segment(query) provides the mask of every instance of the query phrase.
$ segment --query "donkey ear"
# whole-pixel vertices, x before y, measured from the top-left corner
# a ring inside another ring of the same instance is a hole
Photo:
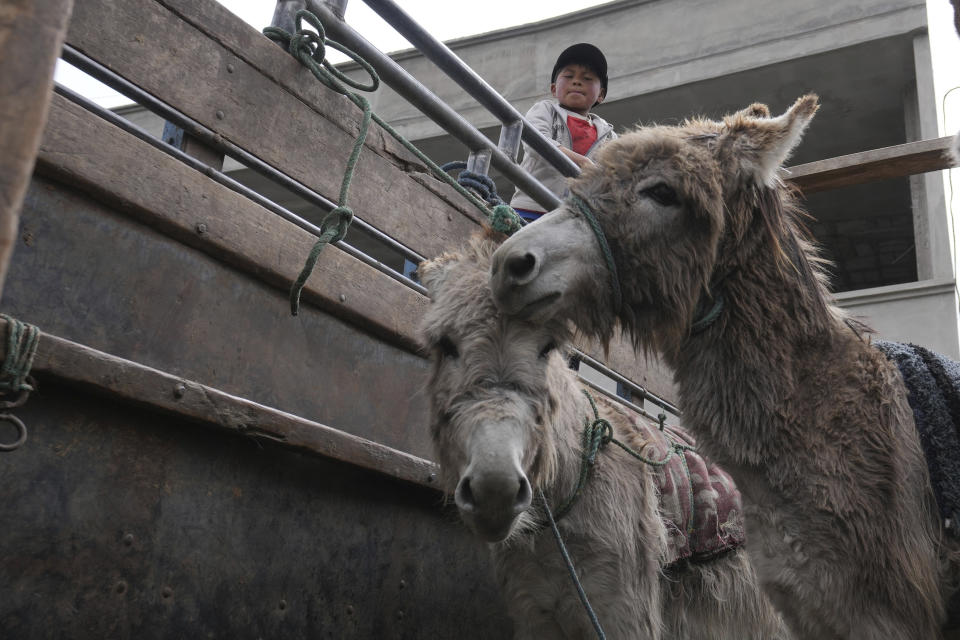
[[[819,107],[818,96],[810,94],[800,98],[783,115],[773,118],[768,117],[769,112],[764,105],[756,104],[725,119],[727,135],[734,144],[733,150],[741,172],[745,173],[757,183],[772,187],[775,183],[778,171],[800,140],[806,128]]]

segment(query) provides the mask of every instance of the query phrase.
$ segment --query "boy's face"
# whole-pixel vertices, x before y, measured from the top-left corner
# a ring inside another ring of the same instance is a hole
[[[578,64],[570,64],[561,69],[558,74],[555,82],[551,84],[551,94],[557,98],[561,106],[585,116],[595,103],[603,100],[605,95],[600,78],[595,73],[585,66]]]

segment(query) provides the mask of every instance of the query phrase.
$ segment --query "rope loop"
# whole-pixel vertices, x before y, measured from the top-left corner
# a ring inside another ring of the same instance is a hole
[[[20,321],[5,314],[0,314],[0,318],[6,322],[7,339],[6,354],[0,369],[0,395],[17,395],[13,400],[0,400],[0,408],[13,408],[23,405],[36,386],[30,374],[39,339],[40,331],[36,326]],[[17,440],[11,443],[0,443],[0,451],[12,451],[18,448],[27,440],[27,428],[20,419],[10,413],[1,413],[0,420],[14,425],[18,432]]]
[[[291,287],[290,294],[291,314],[297,316],[302,290],[324,247],[331,242],[343,240],[354,214],[347,205],[350,186],[357,163],[372,121],[376,123],[425,164],[433,173],[460,193],[474,206],[485,214],[495,229],[511,233],[520,227],[519,217],[508,205],[498,204],[493,209],[460,184],[386,122],[372,111],[369,100],[349,90],[348,86],[361,91],[374,91],[379,87],[380,79],[373,67],[358,54],[342,44],[327,38],[322,24],[317,16],[306,10],[300,10],[295,16],[296,34],[291,34],[280,27],[270,26],[263,29],[263,34],[281,45],[313,74],[316,79],[329,88],[347,97],[363,112],[358,134],[345,169],[337,205],[324,219],[319,237],[311,250],[299,275]],[[343,74],[325,59],[326,46],[342,52],[360,65],[371,78],[368,84],[360,83]],[[334,215],[337,220],[335,229],[327,223]],[[304,29],[304,23],[312,27],[315,31]]]
[[[25,424],[17,417],[12,414],[6,413],[0,413],[0,422],[7,422],[11,424],[17,429],[18,435],[16,440],[10,443],[0,443],[0,452],[8,452],[16,450],[26,442],[27,438],[27,430]]]
[[[613,309],[615,314],[620,312],[622,304],[622,291],[614,258],[604,233],[596,217],[588,205],[578,195],[570,195],[570,201],[581,214],[592,230],[596,238],[607,265],[611,278],[611,286],[613,297]]]

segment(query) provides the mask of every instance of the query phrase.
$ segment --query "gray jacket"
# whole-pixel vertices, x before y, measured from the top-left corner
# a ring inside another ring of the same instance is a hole
[[[527,120],[545,136],[557,145],[572,149],[572,137],[567,122],[567,112],[553,99],[547,99],[535,103],[526,114]],[[568,193],[566,179],[562,174],[524,143],[524,155],[520,166],[527,171],[558,197],[563,199]],[[590,158],[601,145],[617,137],[612,125],[593,113],[589,115],[591,123],[597,128],[597,139],[585,155]],[[511,207],[540,211],[545,208],[517,188],[510,202]]]

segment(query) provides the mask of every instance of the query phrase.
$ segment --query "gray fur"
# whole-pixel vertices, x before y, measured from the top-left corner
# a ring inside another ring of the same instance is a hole
[[[593,207],[612,249],[621,278],[624,307],[618,316],[611,311],[610,275],[583,220],[565,205],[509,239],[494,256],[491,279],[498,304],[507,311],[536,320],[569,318],[586,334],[609,340],[618,325],[633,338],[638,349],[659,352],[674,370],[686,426],[696,435],[701,449],[733,475],[747,506],[748,550],[766,591],[799,639],[895,640],[940,638],[945,606],[960,573],[956,543],[945,539],[902,380],[895,368],[871,344],[866,332],[831,303],[820,257],[801,229],[802,212],[777,173],[818,107],[816,96],[805,96],[783,115],[772,119],[764,106],[754,106],[717,122],[696,119],[678,127],[641,128],[609,144],[570,189]],[[690,333],[699,304],[719,291],[727,304],[717,321],[701,333]],[[677,198],[661,197],[666,186]]]
[[[497,246],[488,239],[475,239],[467,248],[423,264],[419,272],[433,299],[421,329],[434,363],[428,391],[432,403],[431,431],[445,486],[453,494],[467,525],[489,542],[497,577],[515,627],[516,639],[594,638],[595,634],[570,581],[553,537],[537,525],[542,517],[535,504],[516,515],[503,508],[504,500],[491,499],[493,515],[482,515],[479,500],[463,495],[464,480],[486,472],[505,474],[501,484],[516,492],[512,460],[518,460],[520,473],[555,506],[572,493],[579,471],[581,429],[591,409],[562,353],[569,334],[565,322],[535,324],[501,315],[492,300],[487,279],[490,255]],[[577,569],[608,638],[732,640],[786,638],[788,633],[762,594],[743,548],[706,562],[665,569],[666,540],[651,469],[612,446],[601,453],[585,493],[559,525]],[[645,445],[619,406],[598,398],[600,413],[613,424],[618,437],[640,451]],[[483,437],[481,450],[474,448],[477,431],[499,433],[499,440]],[[542,357],[545,346],[557,345]]]

